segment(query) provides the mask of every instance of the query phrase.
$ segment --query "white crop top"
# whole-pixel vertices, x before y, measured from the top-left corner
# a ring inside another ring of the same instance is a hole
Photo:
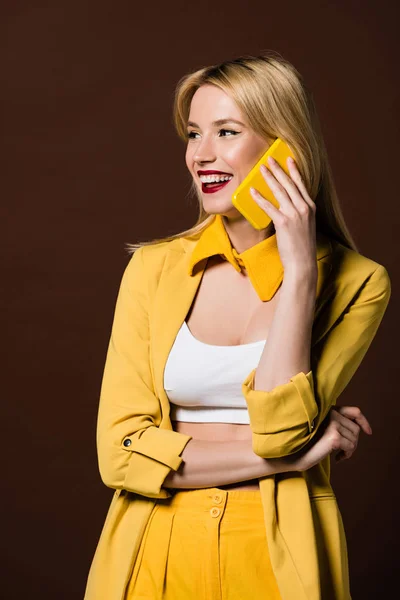
[[[175,339],[166,364],[164,374],[164,388],[170,401],[170,420],[193,422],[212,422],[249,424],[249,419],[246,401],[242,393],[242,382],[252,369],[257,368],[266,340],[262,340],[246,344],[230,346],[211,345],[200,341],[192,335],[186,321],[184,321]]]

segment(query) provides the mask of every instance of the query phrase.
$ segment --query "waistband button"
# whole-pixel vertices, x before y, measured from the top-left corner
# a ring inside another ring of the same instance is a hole
[[[214,507],[210,509],[210,513],[213,518],[214,516],[214,518],[219,516],[221,511],[220,510],[219,508],[215,507]]]

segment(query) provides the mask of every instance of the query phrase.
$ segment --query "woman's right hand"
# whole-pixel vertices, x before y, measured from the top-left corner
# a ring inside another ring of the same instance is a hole
[[[368,421],[359,408],[355,406],[332,406],[326,419],[327,425],[321,425],[312,442],[305,448],[290,456],[284,457],[290,464],[290,470],[303,471],[307,470],[319,463],[328,455],[337,450],[339,451],[335,457],[336,462],[351,457],[357,447],[359,434],[361,429],[366,433],[372,435],[372,430]]]

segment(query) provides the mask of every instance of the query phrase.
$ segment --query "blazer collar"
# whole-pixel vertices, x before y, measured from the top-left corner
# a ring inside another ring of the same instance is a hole
[[[188,273],[191,277],[196,270],[196,266],[204,260],[215,255],[219,255],[229,262],[234,267],[236,271],[241,272],[244,267],[257,294],[262,301],[270,301],[283,281],[284,271],[278,249],[276,233],[239,254],[232,245],[224,224],[222,215],[218,214],[202,232],[190,255],[188,267]],[[317,232],[317,261],[331,253],[332,249],[329,238]]]

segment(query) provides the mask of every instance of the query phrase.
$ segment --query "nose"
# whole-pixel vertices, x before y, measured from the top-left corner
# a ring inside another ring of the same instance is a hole
[[[204,136],[198,145],[196,145],[196,149],[192,159],[199,164],[204,163],[211,162],[215,161],[216,157],[215,149],[213,144],[211,140]]]

